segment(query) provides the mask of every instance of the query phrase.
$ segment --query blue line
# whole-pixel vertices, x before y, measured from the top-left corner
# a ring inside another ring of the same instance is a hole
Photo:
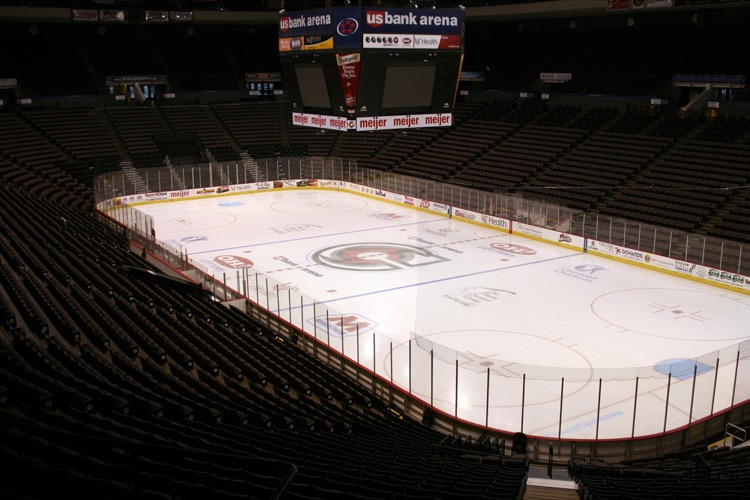
[[[379,290],[355,295],[317,302],[319,304],[326,304],[343,300],[347,300],[381,293],[395,291],[423,285],[427,285],[435,283],[468,277],[476,275],[517,268],[531,265],[574,257],[580,255],[577,253],[573,254],[557,257],[510,266],[485,270],[455,276],[417,283],[386,289]]]
[[[333,236],[352,234],[361,232],[376,231],[392,228],[416,225],[444,220],[446,219],[441,218],[402,224],[400,224],[349,231],[334,233],[330,233],[322,235],[316,235],[296,238],[285,240],[278,240],[261,243],[214,249],[191,253],[190,256],[191,256],[220,251],[225,251],[243,248],[256,247],[270,245],[281,244],[319,238],[329,238]]]

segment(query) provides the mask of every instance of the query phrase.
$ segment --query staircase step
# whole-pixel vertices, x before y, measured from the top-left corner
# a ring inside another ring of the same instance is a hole
[[[580,500],[577,485],[570,477],[567,467],[555,466],[549,469],[545,466],[533,465],[529,469],[529,475],[524,493],[523,500]]]
[[[580,500],[580,497],[576,488],[560,488],[540,486],[531,484],[529,479],[523,496],[523,500]]]
[[[527,485],[532,486],[537,486],[547,488],[567,490],[576,490],[577,486],[575,482],[571,480],[554,479],[546,478],[541,478],[529,477],[527,481]]]

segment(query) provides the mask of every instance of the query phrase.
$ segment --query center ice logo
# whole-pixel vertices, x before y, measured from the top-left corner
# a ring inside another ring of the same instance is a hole
[[[339,245],[322,249],[315,252],[310,257],[313,262],[331,268],[343,270],[366,271],[389,271],[407,269],[443,262],[448,260],[426,249],[402,244],[380,243],[372,243],[370,244],[361,244]]]

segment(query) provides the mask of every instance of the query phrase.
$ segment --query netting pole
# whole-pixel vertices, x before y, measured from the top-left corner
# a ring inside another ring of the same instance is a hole
[[[561,377],[561,382],[560,405],[559,413],[558,432],[558,441],[561,437],[561,432],[563,413],[564,390],[564,377]]]
[[[599,432],[600,415],[601,407],[602,382],[602,377],[599,378],[598,389],[597,414],[596,420],[595,439],[598,440]]]
[[[343,314],[340,318],[340,322],[339,329],[340,327],[341,345],[341,350],[342,358],[346,357],[345,356],[344,332],[344,323]],[[344,366],[342,362],[342,371]]]
[[[736,357],[735,369],[732,394],[731,402],[730,406],[734,406],[735,396],[737,384],[737,377],[739,366],[740,354],[740,350],[738,346],[737,356]]]
[[[317,341],[317,318],[316,310],[317,304],[314,300],[313,305],[313,329],[314,337]],[[317,342],[316,343],[313,345],[317,345]]]
[[[304,324],[304,302],[303,297],[304,296],[300,295],[300,328],[303,332],[305,331]]]
[[[737,272],[739,275],[741,270],[742,252],[743,247],[741,244],[739,248],[738,259],[738,263]]]
[[[717,353],[717,358],[716,362],[714,381],[712,392],[712,401],[711,406],[710,415],[713,415],[714,411],[714,407],[716,392],[717,383],[719,367],[719,357]]]
[[[489,415],[490,393],[490,369],[488,366],[487,371],[486,396],[485,409],[485,427],[488,428],[489,426]]]
[[[689,417],[688,425],[692,424],[692,418],[694,405],[695,393],[696,382],[698,365],[696,361],[694,368],[693,378],[692,382],[691,399]]]
[[[458,402],[459,382],[458,359],[456,359],[455,362],[455,402],[454,417],[458,419]]]
[[[634,396],[633,415],[631,433],[631,438],[633,438],[635,429],[636,421],[637,400],[638,396],[638,391],[639,377],[636,377],[635,382],[635,392]]]
[[[277,309],[277,317],[281,318],[280,313],[280,294],[279,285],[277,282],[276,287]]]
[[[330,311],[326,310],[326,326],[327,340],[327,344],[330,348],[330,329],[329,312]]]
[[[434,406],[434,398],[433,400],[434,392],[434,350],[431,349],[430,352],[430,406]]]
[[[642,225],[639,224],[638,227],[638,249],[641,250],[641,235]]]
[[[581,236],[585,238],[586,236],[586,213],[584,212],[582,216]],[[571,214],[571,220],[572,218],[572,212]]]
[[[409,357],[408,362],[408,391],[411,395],[412,391],[412,383],[411,379],[412,369],[412,340],[411,338],[409,342],[408,357]],[[735,379],[736,381],[736,376]]]
[[[668,381],[666,397],[665,404],[664,421],[663,428],[663,433],[666,432],[668,415],[669,401],[670,396],[671,382],[672,375],[671,368],[668,377]]]
[[[390,350],[390,380],[392,386],[393,384],[393,344],[391,340],[389,348]],[[373,343],[374,341],[375,333],[374,335],[373,333]]]
[[[671,257],[672,246],[673,232],[671,231],[669,231],[669,246],[668,257],[672,258]]]
[[[293,326],[292,314],[291,297],[291,289],[288,289],[288,297],[289,317],[289,321],[292,326]]]
[[[525,389],[526,375],[524,372],[522,379],[522,394],[521,409],[521,413],[520,432],[523,432],[524,422],[525,400]]]

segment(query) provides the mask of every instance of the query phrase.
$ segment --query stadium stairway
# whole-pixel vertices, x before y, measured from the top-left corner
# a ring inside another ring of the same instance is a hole
[[[547,467],[539,465],[531,465],[529,471],[528,479],[522,500],[580,500],[576,484],[570,477],[566,467],[553,467],[550,475]]]

